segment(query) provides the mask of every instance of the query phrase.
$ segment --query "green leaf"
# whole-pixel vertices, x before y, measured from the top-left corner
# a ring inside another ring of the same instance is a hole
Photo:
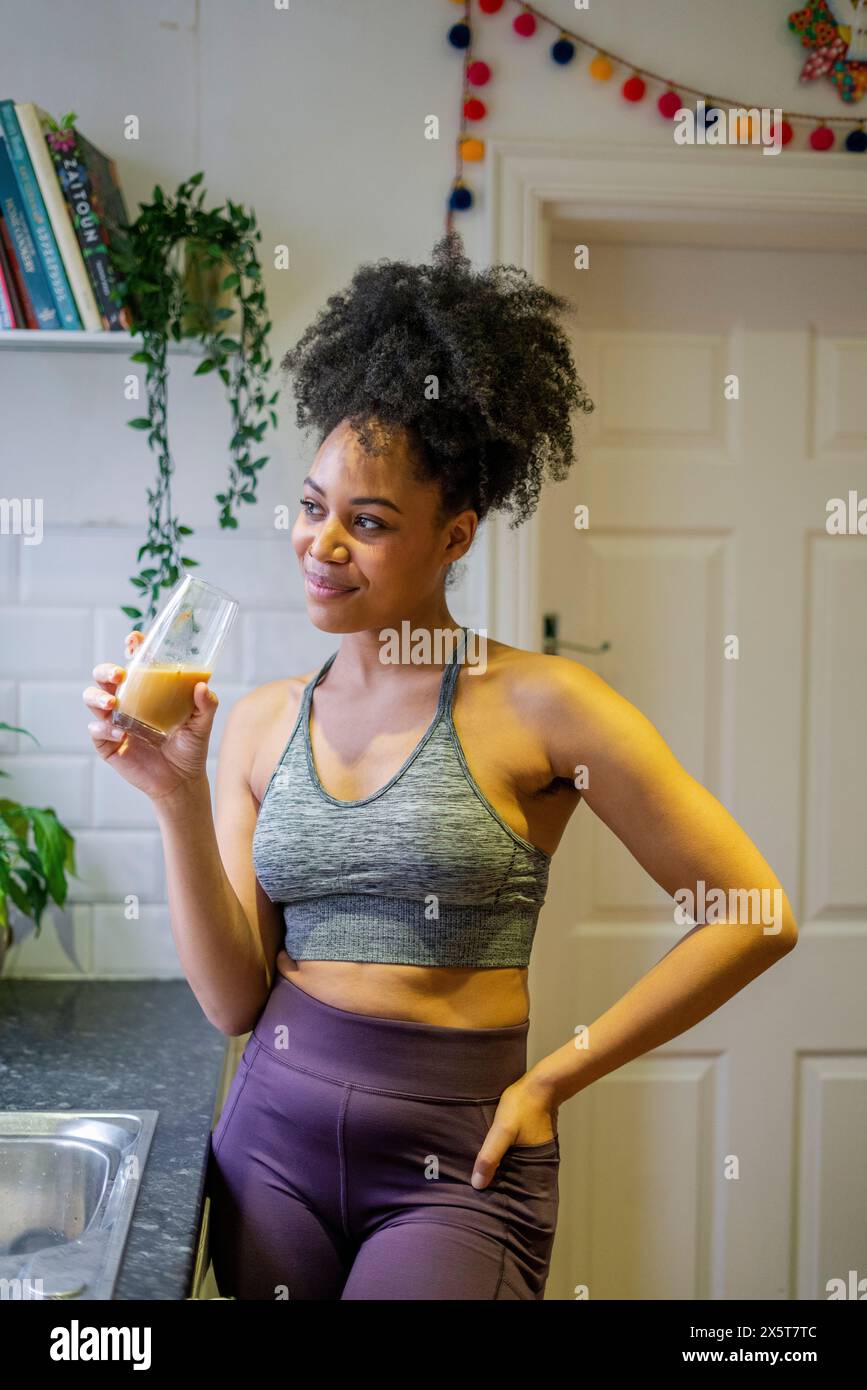
[[[61,905],[66,896],[66,886],[63,869],[66,852],[66,847],[60,825],[53,811],[32,808],[31,812],[34,828],[34,836],[36,847],[41,859],[48,887],[54,900]]]
[[[220,287],[221,290],[226,290],[238,287],[240,284],[240,277],[237,272],[233,272],[225,277]]]
[[[121,611],[127,616],[136,621],[144,617],[140,610],[129,606],[122,606]]]
[[[127,422],[129,427],[137,429],[150,429],[152,425],[151,419],[144,417],[138,417]]]
[[[150,354],[146,351],[140,351],[131,355],[130,360],[131,362],[150,364],[153,360]]]
[[[210,358],[205,358],[198,366],[195,371],[194,375],[203,375],[215,369],[216,365],[215,361]]]
[[[220,321],[233,317],[235,313],[235,309],[223,308],[219,308],[214,311],[213,317]]]
[[[34,739],[38,744],[39,740],[31,732],[24,728],[10,725],[4,722],[0,721],[0,730],[6,730],[12,732],[18,732],[26,735]]]
[[[181,562],[184,566],[189,567],[197,566],[201,563],[196,560],[188,557],[181,556]]]
[[[182,525],[177,526],[177,535],[189,535],[193,534],[193,529]]]
[[[24,892],[21,887],[15,879],[11,878],[9,884],[9,893],[14,903],[25,916],[32,917],[34,913],[35,906]]]
[[[9,826],[16,838],[22,843],[26,843],[29,824],[25,810],[16,802],[3,798],[0,802],[0,818]]]

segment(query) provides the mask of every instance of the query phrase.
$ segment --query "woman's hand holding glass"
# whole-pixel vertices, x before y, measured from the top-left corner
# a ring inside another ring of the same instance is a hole
[[[117,690],[126,675],[126,669],[111,663],[99,663],[92,672],[97,685],[87,687],[82,694],[84,702],[95,717],[88,726],[96,750],[105,762],[109,762],[127,782],[141,790],[155,802],[177,795],[206,780],[206,766],[210,736],[218,700],[205,681],[198,682],[194,689],[194,713],[159,749],[112,723],[112,711],[117,703]],[[133,657],[143,639],[143,633],[134,630],[126,637],[125,650],[128,657]]]

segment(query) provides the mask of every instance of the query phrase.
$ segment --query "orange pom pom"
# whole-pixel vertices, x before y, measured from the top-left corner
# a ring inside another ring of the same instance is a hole
[[[461,141],[460,148],[462,157],[465,161],[472,162],[480,161],[484,158],[485,150],[484,142],[475,138],[468,138]]]
[[[599,81],[606,81],[610,79],[613,73],[613,67],[609,59],[603,55],[597,55],[591,62],[589,66],[589,72],[591,77]]]

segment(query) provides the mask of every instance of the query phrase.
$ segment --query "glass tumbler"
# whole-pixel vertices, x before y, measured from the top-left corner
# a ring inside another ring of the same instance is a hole
[[[197,682],[210,680],[219,651],[233,624],[239,608],[239,603],[223,591],[195,576],[186,575],[172,591],[164,607],[159,611],[126,670],[126,675],[117,688],[117,703],[113,709],[112,722],[157,749],[194,713],[194,689]]]

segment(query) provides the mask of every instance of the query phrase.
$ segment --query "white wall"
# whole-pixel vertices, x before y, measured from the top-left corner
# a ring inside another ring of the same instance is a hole
[[[454,158],[463,58],[444,37],[463,10],[443,0],[290,0],[287,13],[266,0],[28,0],[0,0],[0,96],[36,101],[57,116],[72,108],[89,139],[116,158],[131,213],[158,181],[167,191],[200,168],[212,203],[231,197],[258,211],[275,362],[360,262],[384,256],[425,259],[441,231]],[[146,493],[156,470],[141,436],[124,425],[134,412],[121,390],[129,364],[124,354],[16,352],[0,351],[0,496],[42,498],[46,534],[38,547],[0,534],[0,719],[29,728],[41,742],[0,734],[9,797],[54,808],[76,837],[79,871],[68,912],[50,911],[39,939],[23,924],[6,970],[19,975],[180,974],[168,922],[161,848],[148,803],[93,755],[81,693],[97,660],[121,658],[136,550],[144,536]],[[177,514],[197,531],[188,546],[200,569],[242,600],[243,613],[213,683],[222,697],[212,754],[228,707],[246,688],[318,664],[334,645],[309,625],[288,537],[271,526],[274,505],[294,502],[315,445],[296,432],[287,395],[259,487],[260,502],[235,534],[218,530],[214,497],[226,475],[227,421],[219,381],[191,379],[195,361],[180,355],[172,361],[171,412]],[[843,109],[827,82],[801,89],[796,78],[803,57],[778,0],[653,0],[652,17],[628,0],[592,0],[589,13],[577,13],[567,0],[548,0],[547,13],[648,67],[743,102],[829,113]],[[491,62],[496,80],[481,93],[491,111],[479,135],[655,144],[670,141],[670,128],[655,112],[655,88],[638,109],[619,98],[620,73],[606,86],[589,80],[586,55],[564,70],[547,58],[553,31],[522,42],[510,30],[517,7],[509,2],[497,17],[477,16],[475,55]],[[457,218],[470,256],[479,263],[486,243],[484,165],[466,168],[477,205]],[[453,609],[462,621],[484,627],[484,536]],[[283,242],[290,247],[290,270],[274,271],[268,249]],[[141,139],[125,142],[121,123],[130,113],[140,117]],[[423,120],[433,112],[442,120],[439,143],[424,139]],[[125,922],[122,903],[129,893],[142,901],[140,921]]]

